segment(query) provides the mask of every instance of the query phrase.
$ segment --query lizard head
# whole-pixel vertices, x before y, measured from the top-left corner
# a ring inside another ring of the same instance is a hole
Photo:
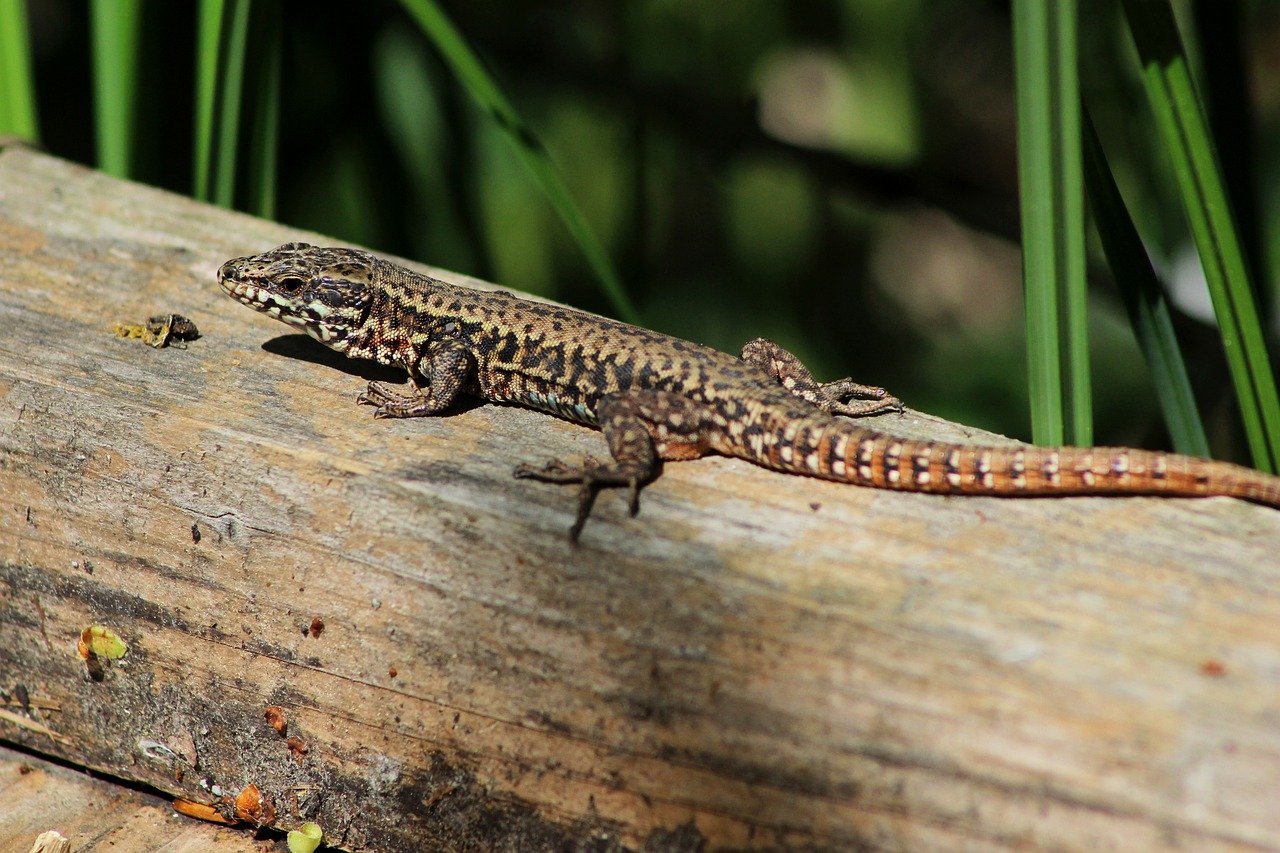
[[[228,295],[246,305],[305,331],[316,339],[339,351],[345,350],[356,332],[365,324],[373,300],[376,259],[368,253],[346,248],[322,248],[303,243],[287,243],[266,253],[229,260],[218,271],[219,282]]]

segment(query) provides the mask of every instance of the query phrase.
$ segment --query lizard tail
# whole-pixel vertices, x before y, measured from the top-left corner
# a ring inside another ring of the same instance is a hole
[[[1127,448],[1087,447],[982,446],[902,439],[835,418],[810,418],[782,421],[743,449],[741,455],[776,470],[886,489],[947,494],[1008,496],[1105,495],[1230,496],[1280,508],[1280,478],[1237,465],[1163,452]]]

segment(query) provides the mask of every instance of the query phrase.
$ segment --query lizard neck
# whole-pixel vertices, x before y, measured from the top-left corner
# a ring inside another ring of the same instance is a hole
[[[371,299],[362,323],[347,339],[344,353],[350,357],[365,358],[389,365],[399,365],[411,369],[438,331],[434,327],[440,324],[440,317],[433,308],[441,303],[440,296],[448,286],[432,279],[414,274],[379,259],[374,266]]]

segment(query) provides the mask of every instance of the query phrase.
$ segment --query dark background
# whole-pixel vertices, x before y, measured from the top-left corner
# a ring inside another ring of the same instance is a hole
[[[648,326],[735,353],[746,339],[764,334],[797,353],[823,380],[844,375],[887,387],[913,407],[1027,439],[1009,9],[1007,3],[952,0],[852,0],[829,2],[691,0],[456,2],[442,4],[557,164],[585,215],[609,250]],[[354,4],[282,3],[284,48],[278,217],[281,221],[610,314],[610,309],[581,254],[491,119],[476,109],[409,18],[390,0]],[[1080,38],[1085,96],[1130,207],[1180,307],[1179,328],[1217,454],[1239,455],[1234,412],[1202,282],[1116,2],[1084,2]],[[1200,2],[1179,5],[1183,35],[1194,53],[1264,297],[1274,289],[1280,83],[1280,4]],[[191,192],[194,4],[147,2],[134,177],[181,192]],[[43,144],[56,155],[94,162],[87,7],[75,0],[29,2]],[[1150,383],[1104,264],[1095,256],[1090,307],[1098,442],[1162,446],[1165,440]]]

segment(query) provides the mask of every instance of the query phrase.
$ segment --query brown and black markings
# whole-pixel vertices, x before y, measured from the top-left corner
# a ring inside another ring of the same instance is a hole
[[[357,401],[374,407],[375,417],[411,417],[442,413],[462,393],[551,413],[602,430],[612,459],[517,466],[515,476],[580,486],[578,513],[570,532],[576,540],[600,488],[625,487],[635,514],[639,489],[658,475],[662,460],[692,459],[710,453],[740,457],[774,470],[888,489],[947,494],[1014,496],[1104,494],[1235,497],[1280,507],[1280,479],[1238,466],[1166,453],[1122,448],[1006,448],[910,441],[842,419],[900,411],[900,403],[881,389],[845,379],[819,384],[795,356],[764,338],[747,342],[738,358],[709,348],[572,309],[525,300],[503,292],[481,292],[422,276],[361,251],[290,243],[264,254],[229,260],[219,271],[219,281],[232,298],[303,330],[340,353],[405,368],[414,392],[405,396],[373,381]]]

